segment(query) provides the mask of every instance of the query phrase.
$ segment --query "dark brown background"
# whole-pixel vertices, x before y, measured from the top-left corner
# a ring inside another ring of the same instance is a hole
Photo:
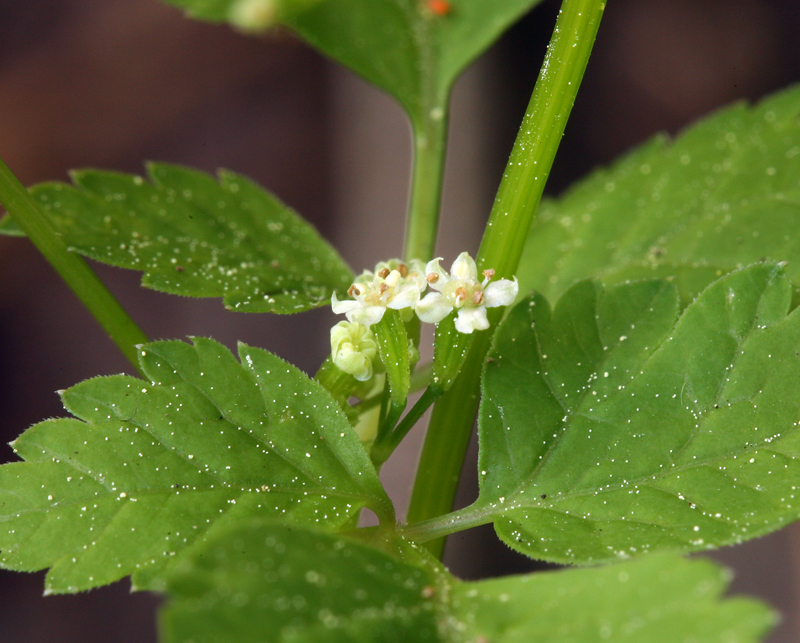
[[[407,126],[391,101],[284,34],[260,39],[241,36],[228,29],[193,22],[154,0],[0,0],[0,154],[26,184],[65,177],[69,168],[91,166],[139,172],[145,159],[179,162],[210,171],[223,166],[253,177],[313,221],[357,269],[400,252],[409,158]],[[695,118],[734,99],[755,99],[800,79],[799,8],[795,0],[612,0],[550,183],[552,194],[660,129],[673,133]],[[63,412],[54,391],[91,376],[129,369],[115,348],[25,240],[0,239],[0,444],[13,439],[32,423]],[[559,6],[548,0],[473,67],[457,86],[446,188],[441,251],[449,262],[463,248],[474,250]],[[128,594],[127,582],[74,597],[41,597],[42,574],[23,575],[0,571],[0,640],[7,643],[118,643],[155,641],[154,596]],[[210,334],[231,346],[239,339],[268,348],[312,373],[325,354],[331,315],[325,310],[291,318],[227,314],[217,301],[186,300],[139,289],[136,274],[101,267],[97,270],[153,339]],[[787,620],[771,641],[785,643],[798,640],[800,530],[796,526],[759,541],[720,552],[718,557],[737,569],[736,590],[759,594],[784,610]],[[497,544],[489,528],[454,536],[447,560],[457,574],[471,578],[529,569],[531,563]],[[383,474],[402,508],[420,435],[416,432]],[[460,503],[475,496],[474,465],[468,463]],[[1,448],[0,461],[13,459],[10,448]]]

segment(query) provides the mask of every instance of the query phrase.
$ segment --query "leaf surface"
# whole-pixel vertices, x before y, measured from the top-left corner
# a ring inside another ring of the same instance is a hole
[[[673,643],[677,641],[757,643],[779,620],[766,606],[750,599],[722,599],[731,576],[712,562],[701,559],[687,560],[672,556],[652,556],[640,561],[591,569],[577,569],[509,577],[477,582],[456,584],[452,593],[453,611],[473,637],[466,640],[502,643],[528,643],[532,641],[557,641],[561,643]]]
[[[77,419],[52,419],[33,426],[12,444],[24,461],[0,466],[0,564],[15,570],[35,570],[50,566],[46,588],[52,592],[73,592],[108,583],[133,573],[135,586],[146,587],[184,548],[214,529],[237,520],[263,517],[332,529],[341,525],[365,505],[385,520],[393,521],[393,511],[364,448],[336,403],[322,387],[279,358],[263,350],[240,345],[241,363],[218,342],[197,338],[193,346],[177,341],[151,343],[142,349],[142,365],[152,382],[121,375],[88,380],[61,393],[65,406]]]
[[[347,643],[354,641],[421,642],[439,641],[434,603],[425,597],[425,587],[432,587],[433,580],[429,572],[354,540],[271,524],[241,526],[214,539],[176,567],[168,585],[172,600],[161,617],[165,643],[228,643],[253,643],[265,641]]]
[[[51,221],[72,249],[97,261],[144,272],[142,285],[167,293],[197,297],[222,297],[226,308],[246,312],[292,313],[327,304],[334,290],[346,291],[354,275],[335,251],[314,228],[276,198],[242,176],[221,170],[218,181],[201,172],[169,164],[148,165],[149,182],[135,175],[101,171],[82,171],[73,173],[74,187],[60,183],[46,183],[31,188],[34,196],[51,216]],[[18,232],[8,217],[4,221],[3,233]]]
[[[536,289],[554,302],[577,280],[599,278],[610,285],[634,278],[673,278],[680,289],[683,306],[711,282],[734,269],[760,260],[788,261],[787,272],[795,284],[800,280],[800,167],[800,87],[778,93],[751,107],[739,102],[697,123],[671,142],[661,135],[630,153],[609,168],[599,170],[570,189],[563,198],[543,202],[532,227],[519,271],[520,294]]]
[[[572,564],[598,563],[663,550],[693,551],[739,542],[771,532],[796,519],[800,511],[796,496],[800,477],[800,396],[795,383],[800,380],[800,312],[787,315],[792,289],[780,265],[760,264],[735,272],[710,286],[679,318],[676,287],[664,281],[641,281],[603,290],[593,282],[580,282],[566,293],[553,312],[540,295],[519,303],[501,326],[484,375],[484,395],[480,411],[480,497],[465,513],[492,519],[501,538],[513,548],[536,558]]]
[[[203,544],[172,569],[168,586],[172,599],[161,614],[165,643],[254,643],[263,641],[319,643],[340,642],[466,642],[525,643],[532,641],[558,641],[562,643],[673,643],[677,641],[754,643],[777,622],[774,613],[754,600],[721,598],[730,576],[710,561],[660,557],[610,567],[541,573],[477,582],[461,582],[402,543],[394,555],[352,539],[279,525],[260,524],[231,528]]]

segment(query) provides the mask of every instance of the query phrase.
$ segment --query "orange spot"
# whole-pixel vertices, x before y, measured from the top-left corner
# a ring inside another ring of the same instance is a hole
[[[427,0],[427,6],[430,11],[434,14],[438,16],[443,16],[447,15],[451,12],[452,8],[451,3],[446,0]]]

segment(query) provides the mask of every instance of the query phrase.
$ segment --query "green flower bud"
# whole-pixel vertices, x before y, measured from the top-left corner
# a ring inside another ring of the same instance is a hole
[[[239,0],[231,6],[228,14],[228,18],[231,24],[244,31],[253,32],[258,32],[263,31],[275,25],[278,17],[279,9],[279,3],[275,0]]]
[[[367,381],[373,377],[373,361],[377,355],[377,344],[373,334],[368,327],[361,324],[343,321],[336,324],[331,330],[331,351],[333,363],[343,371],[352,375],[356,380]]]

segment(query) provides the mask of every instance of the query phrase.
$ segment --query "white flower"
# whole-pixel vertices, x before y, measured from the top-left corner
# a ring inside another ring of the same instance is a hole
[[[353,375],[356,380],[363,381],[369,380],[373,374],[372,362],[377,355],[377,344],[373,334],[366,326],[357,323],[343,322],[336,323],[330,332],[332,360],[335,365],[345,372]]]
[[[479,281],[475,261],[464,251],[453,263],[449,274],[439,266],[440,257],[427,263],[426,270],[426,280],[436,292],[429,293],[419,301],[415,309],[422,322],[438,323],[454,309],[458,309],[455,327],[460,332],[469,334],[476,330],[483,330],[489,327],[485,309],[512,304],[518,293],[518,284],[516,280],[503,279],[490,283],[494,275],[494,270],[483,270],[484,281]]]
[[[374,272],[365,270],[348,289],[348,294],[355,299],[339,301],[334,292],[331,301],[333,312],[337,314],[345,314],[350,322],[371,326],[381,320],[386,309],[413,309],[419,301],[426,284],[423,263],[414,259],[407,264],[398,259],[377,263]]]

